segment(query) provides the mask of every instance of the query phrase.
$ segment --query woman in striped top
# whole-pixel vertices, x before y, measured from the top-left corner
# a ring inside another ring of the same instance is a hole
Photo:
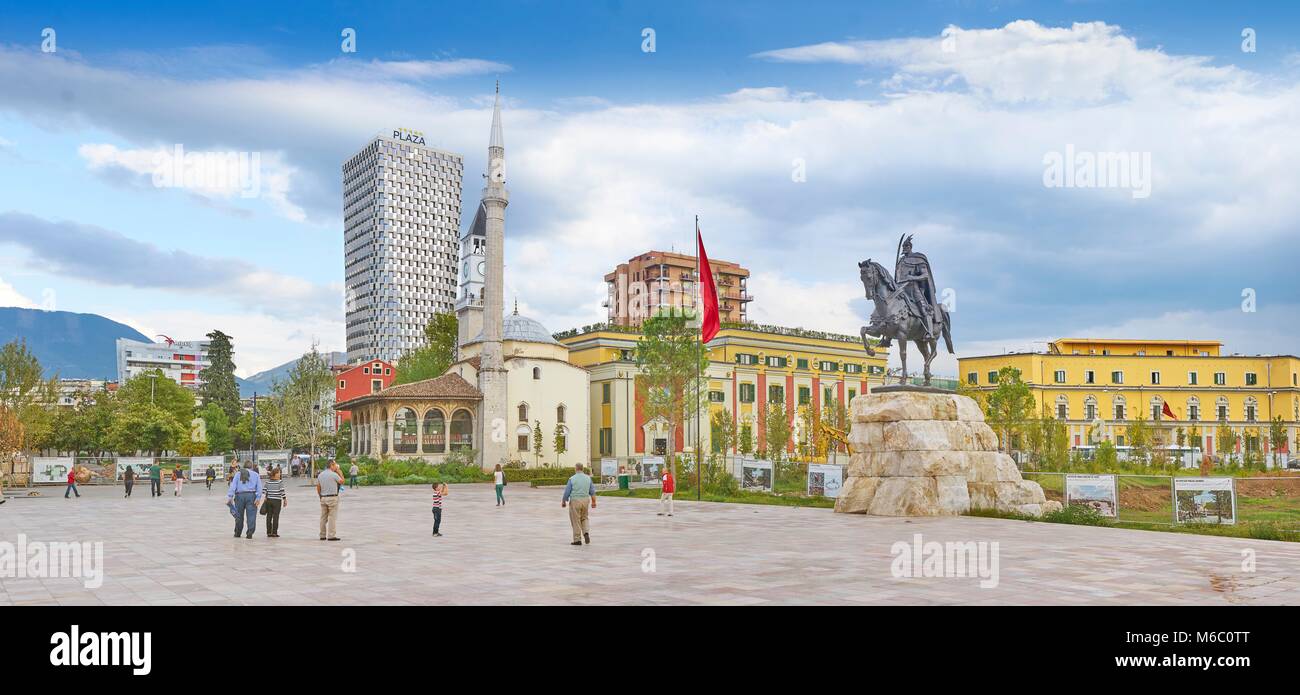
[[[435,537],[441,537],[440,528],[442,513],[442,507],[443,499],[448,493],[448,488],[446,484],[437,480],[432,485],[432,512],[434,516],[434,524],[432,534]]]
[[[281,477],[281,469],[277,466],[271,469],[269,480],[264,483],[264,502],[266,506],[265,513],[267,517],[266,524],[268,538],[279,538],[278,530],[281,510],[287,506],[287,499],[285,485]]]

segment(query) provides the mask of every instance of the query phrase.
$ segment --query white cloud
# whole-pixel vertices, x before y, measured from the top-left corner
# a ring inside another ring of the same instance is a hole
[[[0,307],[15,307],[32,309],[41,308],[37,303],[28,298],[1,277],[0,278]]]

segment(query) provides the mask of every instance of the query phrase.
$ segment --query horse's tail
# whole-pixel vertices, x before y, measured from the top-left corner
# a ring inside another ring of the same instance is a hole
[[[950,330],[950,316],[946,310],[941,307],[943,318],[943,324],[942,333],[947,350],[950,354],[954,354],[954,350]]]

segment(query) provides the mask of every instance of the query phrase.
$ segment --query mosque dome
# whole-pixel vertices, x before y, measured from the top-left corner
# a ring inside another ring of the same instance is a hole
[[[514,313],[504,317],[502,328],[502,340],[540,343],[556,345],[560,345],[542,323],[533,319]],[[484,341],[484,337],[482,333],[469,342],[480,342]]]

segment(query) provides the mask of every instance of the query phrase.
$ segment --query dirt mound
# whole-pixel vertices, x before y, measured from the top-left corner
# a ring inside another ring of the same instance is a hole
[[[1257,497],[1300,497],[1300,476],[1289,476],[1279,479],[1239,478],[1235,481],[1237,493],[1242,496]]]

